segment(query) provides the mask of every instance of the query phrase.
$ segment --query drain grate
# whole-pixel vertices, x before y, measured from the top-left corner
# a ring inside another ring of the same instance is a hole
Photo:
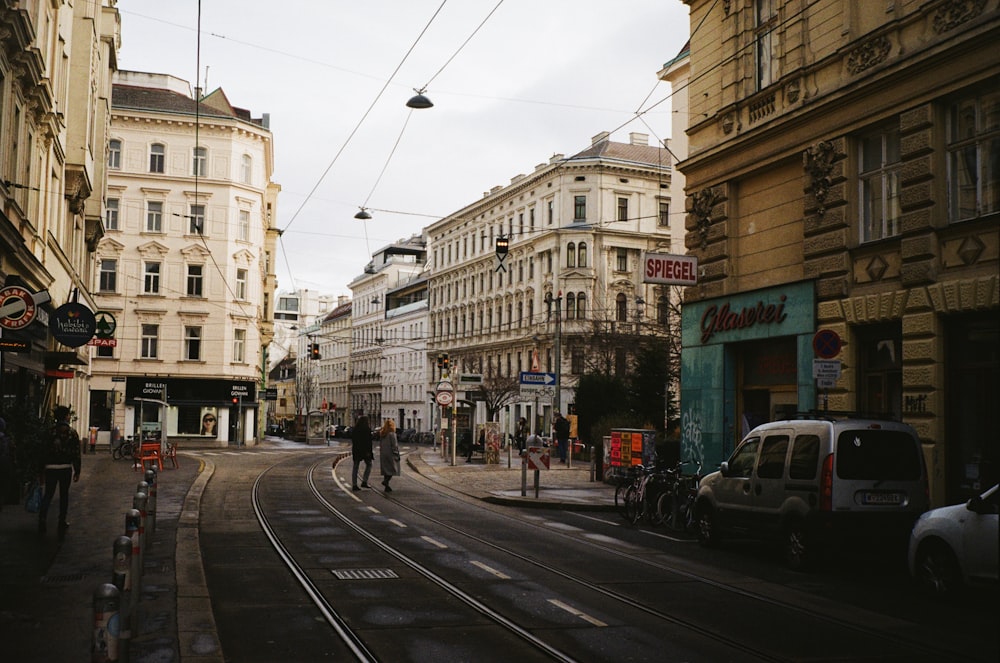
[[[361,580],[384,579],[392,579],[400,577],[395,572],[390,569],[335,569],[331,571],[339,580]]]
[[[41,584],[54,584],[78,582],[83,580],[86,574],[79,573],[81,574],[76,574],[57,576],[45,576],[40,579]]]

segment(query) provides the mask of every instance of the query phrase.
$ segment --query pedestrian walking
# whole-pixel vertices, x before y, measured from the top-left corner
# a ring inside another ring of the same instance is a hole
[[[560,463],[565,463],[566,459],[567,449],[569,441],[570,427],[569,421],[559,412],[555,413],[554,429],[555,437],[557,442],[558,454],[560,459]]]
[[[44,486],[44,494],[39,511],[38,530],[41,535],[46,532],[48,509],[58,486],[59,490],[59,514],[58,525],[60,537],[64,534],[69,525],[67,518],[69,502],[69,490],[71,479],[74,483],[79,480],[81,468],[81,440],[79,434],[70,425],[70,408],[65,406],[57,406],[53,412],[56,423],[43,440],[38,471],[40,484]]]
[[[0,416],[0,511],[5,503],[16,503],[17,489],[16,466],[16,449],[14,441],[6,432],[6,421]],[[12,502],[10,497],[16,497]]]
[[[521,417],[518,421],[515,432],[515,441],[520,451],[523,452],[525,448],[526,442],[530,432],[530,428],[525,417]]]
[[[361,463],[366,464],[362,478],[361,488],[369,488],[368,481],[371,473],[373,460],[373,439],[368,417],[363,415],[356,422],[352,430],[352,456],[353,460],[352,475],[352,491],[360,490],[358,483],[358,474]]]
[[[388,418],[384,423],[380,431],[380,465],[383,478],[382,482],[386,492],[393,492],[389,484],[392,477],[401,474],[400,455],[396,433],[396,425],[394,419]]]

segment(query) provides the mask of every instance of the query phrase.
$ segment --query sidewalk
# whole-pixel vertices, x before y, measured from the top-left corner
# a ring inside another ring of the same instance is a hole
[[[112,581],[113,551],[115,540],[125,532],[125,513],[132,508],[136,488],[144,475],[125,460],[114,461],[108,452],[84,455],[80,482],[70,485],[69,529],[61,542],[56,533],[57,501],[50,508],[47,536],[37,534],[37,515],[25,512],[22,505],[7,505],[0,513],[0,639],[3,644],[4,660],[27,662],[77,661],[90,659],[94,618],[93,603],[95,589]],[[198,528],[201,496],[215,469],[212,461],[180,452],[178,469],[168,467],[158,474],[156,528],[148,534],[141,594],[138,605],[138,627],[129,644],[129,656],[119,660],[134,663],[181,661],[185,663],[222,663],[223,657],[216,630],[201,559]],[[614,489],[606,484],[590,481],[590,464],[578,461],[570,468],[555,461],[550,470],[539,471],[539,497],[535,499],[534,472],[529,470],[523,497],[520,458],[515,455],[508,469],[506,450],[501,453],[501,464],[466,463],[462,457],[454,467],[433,448],[403,446],[407,468],[448,489],[485,501],[521,507],[566,508],[593,510],[613,509]]]

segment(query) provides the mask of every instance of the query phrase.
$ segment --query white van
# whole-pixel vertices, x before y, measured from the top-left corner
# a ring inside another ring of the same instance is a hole
[[[780,540],[786,561],[793,569],[805,568],[815,557],[818,551],[834,545],[899,545],[904,548],[915,519],[928,508],[927,476],[921,445],[914,429],[902,423],[864,419],[831,419],[815,417],[772,422],[758,426],[745,437],[719,471],[702,478],[696,503],[699,542],[709,547],[728,535]]]

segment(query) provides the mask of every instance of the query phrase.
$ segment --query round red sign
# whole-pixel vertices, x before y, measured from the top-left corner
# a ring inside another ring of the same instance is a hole
[[[22,329],[32,322],[36,314],[36,305],[30,292],[20,286],[8,286],[0,289],[0,326],[9,329]]]
[[[831,359],[837,356],[841,349],[841,340],[839,336],[835,331],[827,329],[823,329],[816,332],[813,338],[813,348],[816,355],[821,358],[826,359]]]

